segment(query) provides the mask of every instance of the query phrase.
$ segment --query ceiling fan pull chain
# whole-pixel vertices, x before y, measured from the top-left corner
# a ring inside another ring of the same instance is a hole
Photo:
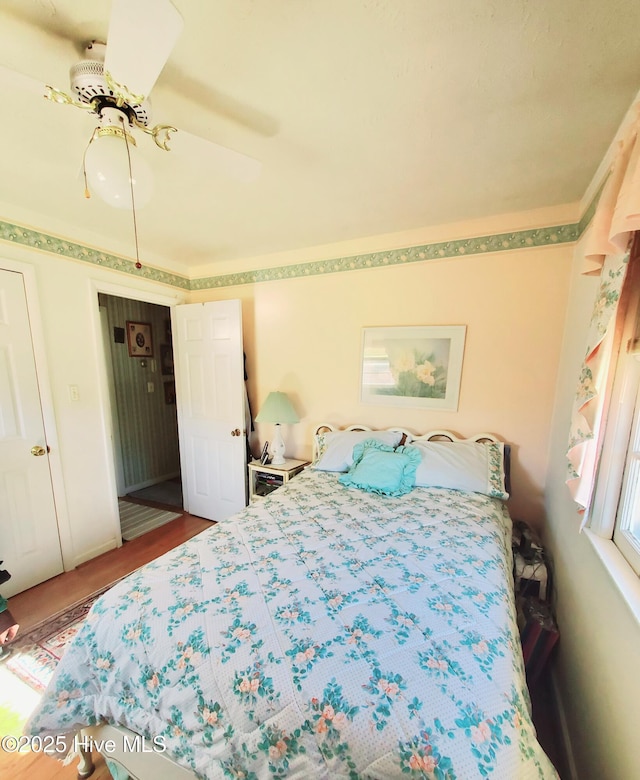
[[[139,258],[139,254],[138,237],[134,190],[132,168],[129,144],[126,131],[125,131],[124,136],[127,154],[129,177],[129,181],[131,194],[132,212],[134,231],[136,261],[135,266],[137,269],[141,269],[142,265]],[[122,123],[124,128],[124,119],[121,118]]]

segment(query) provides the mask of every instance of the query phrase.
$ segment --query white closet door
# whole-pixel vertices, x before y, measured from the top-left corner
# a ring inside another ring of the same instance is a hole
[[[23,276],[17,272],[0,270],[0,560],[13,577],[0,590],[4,598],[14,595],[62,572],[63,566],[45,433],[30,328]]]

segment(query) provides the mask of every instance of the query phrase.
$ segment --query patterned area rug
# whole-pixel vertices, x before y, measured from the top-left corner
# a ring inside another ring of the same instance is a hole
[[[37,692],[43,693],[68,643],[76,634],[95,600],[115,583],[112,583],[43,621],[24,633],[20,633],[12,644],[13,654],[3,663],[2,667]]]
[[[122,538],[127,541],[134,539],[177,518],[182,516],[182,512],[172,512],[119,499],[118,500]]]

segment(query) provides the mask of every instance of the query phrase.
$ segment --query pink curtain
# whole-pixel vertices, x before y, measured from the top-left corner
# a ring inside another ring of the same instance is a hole
[[[630,244],[635,232],[640,229],[640,111],[618,147],[616,157],[601,196],[586,240],[583,273],[589,275],[599,275],[601,279],[589,329],[588,344],[579,379],[573,408],[567,456],[569,464],[567,484],[581,512],[588,508],[592,497],[601,446],[601,439],[614,360],[618,345],[618,306],[627,272]]]
[[[610,174],[602,193],[587,238],[583,273],[592,275],[600,273],[608,255],[624,254],[627,250],[633,233],[640,228],[640,141],[637,141],[640,125],[640,115],[636,120],[630,127],[624,139],[620,141]],[[636,110],[640,114],[640,105]]]

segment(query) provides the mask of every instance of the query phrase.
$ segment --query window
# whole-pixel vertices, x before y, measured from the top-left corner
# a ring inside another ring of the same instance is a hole
[[[640,576],[640,396],[639,392],[640,354],[626,355],[625,361],[628,365],[625,372],[626,386],[625,390],[629,405],[633,407],[633,417],[629,439],[625,454],[625,466],[622,479],[622,485],[615,519],[613,540],[636,572]]]
[[[636,574],[640,576],[640,337],[640,276],[636,270],[631,281],[624,318],[620,350],[613,382],[604,438],[602,456],[598,472],[593,504],[590,514],[589,527],[601,537],[611,538]]]

